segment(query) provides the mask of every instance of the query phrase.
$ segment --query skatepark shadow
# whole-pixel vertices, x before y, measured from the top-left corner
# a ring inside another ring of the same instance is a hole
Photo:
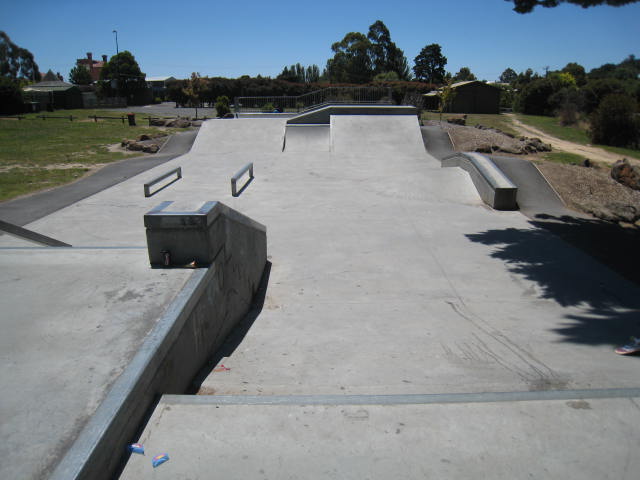
[[[553,330],[564,336],[565,341],[586,344],[602,344],[617,345],[625,342],[630,335],[638,336],[640,332],[640,253],[637,247],[640,237],[637,233],[603,221],[565,216],[561,217],[539,215],[530,222],[535,229],[521,229],[489,230],[484,232],[465,235],[472,241],[496,247],[490,255],[505,262],[515,281],[528,280],[537,284],[534,295],[553,301],[564,307],[580,307],[565,315],[566,321]]]
[[[267,260],[258,289],[254,297],[251,307],[246,315],[234,328],[229,334],[223,344],[213,355],[193,379],[192,384],[186,394],[197,394],[202,384],[213,370],[223,358],[231,356],[238,346],[240,345],[255,321],[259,316],[263,308],[266,296],[272,263]]]

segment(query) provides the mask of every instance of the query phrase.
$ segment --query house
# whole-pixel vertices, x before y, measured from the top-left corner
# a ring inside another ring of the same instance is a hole
[[[89,71],[94,82],[98,81],[100,78],[100,73],[102,69],[107,62],[107,55],[102,55],[102,61],[94,60],[91,52],[87,52],[87,58],[77,59],[76,61],[76,65],[85,67]]]
[[[39,109],[40,108],[49,110],[60,109],[74,109],[83,107],[82,95],[78,86],[59,80],[55,74],[50,72],[45,77],[44,81],[26,86],[22,89],[26,100],[32,104],[34,108]]]
[[[479,81],[466,81],[452,84],[451,87],[454,93],[450,106],[444,110],[449,113],[499,114],[500,110],[500,100],[501,88]],[[441,90],[430,92],[424,95],[425,104],[425,108],[434,110],[439,107],[439,94]]]
[[[153,98],[159,98],[165,101],[166,97],[167,87],[168,83],[177,80],[173,77],[170,76],[166,77],[146,77],[147,86],[151,89]]]

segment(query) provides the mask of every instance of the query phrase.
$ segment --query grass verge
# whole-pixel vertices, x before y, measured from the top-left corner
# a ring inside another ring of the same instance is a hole
[[[65,116],[66,118],[46,119],[38,118],[37,114],[27,114],[25,119],[19,121],[14,119],[0,119],[0,198],[2,202],[17,196],[68,183],[78,178],[78,174],[85,174],[92,165],[108,163],[140,155],[109,150],[108,146],[121,142],[124,138],[132,139],[141,134],[174,133],[176,129],[142,126],[132,127],[120,120],[100,120],[96,122],[88,117],[94,115],[102,116],[121,117],[123,112],[112,112],[101,110],[63,110],[43,115]],[[73,121],[68,120],[70,115],[74,117]]]
[[[499,114],[467,114],[466,126],[482,125],[486,127],[494,128],[513,135],[518,135],[517,131],[513,129],[511,120],[506,116]],[[440,120],[440,114],[435,112],[423,112],[422,117],[423,121],[430,120],[436,121]],[[442,113],[442,120],[446,122],[446,118],[454,116],[458,116],[461,114],[452,114]]]
[[[0,173],[0,202],[22,195],[37,191],[51,188],[66,184],[76,180],[83,176],[89,169],[84,167],[76,168],[53,169],[41,168],[20,168],[16,167]]]

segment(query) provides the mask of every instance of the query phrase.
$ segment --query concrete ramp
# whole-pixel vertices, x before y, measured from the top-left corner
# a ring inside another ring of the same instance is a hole
[[[363,116],[331,116],[331,136],[333,151],[338,154],[349,155],[362,155],[360,154],[399,156],[425,156],[425,151],[417,117],[405,115],[383,115],[377,116],[369,115]]]
[[[292,152],[326,152],[330,151],[330,125],[287,125],[283,147],[283,151]]]
[[[262,119],[246,118],[244,119],[217,119],[204,122],[191,150],[192,154],[209,154],[215,152],[281,152],[282,148],[286,119],[278,119],[268,118]]]

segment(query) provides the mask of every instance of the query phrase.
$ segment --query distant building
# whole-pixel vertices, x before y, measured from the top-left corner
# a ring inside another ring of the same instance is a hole
[[[89,71],[94,82],[98,81],[100,78],[100,73],[102,69],[107,62],[107,55],[102,55],[102,61],[94,60],[91,52],[87,52],[87,58],[77,59],[76,65],[85,67]]]
[[[34,84],[29,85],[23,88],[25,99],[32,104],[34,109],[45,109],[49,110],[60,109],[72,109],[83,108],[82,94],[78,86],[55,79],[57,80],[44,81]]]
[[[500,100],[501,88],[479,81],[466,81],[453,84],[451,86],[455,93],[452,101],[450,107],[446,109],[446,113],[466,113],[489,114],[498,114],[500,111]],[[424,95],[425,103],[425,108],[433,110],[438,109],[439,103],[439,91],[430,92]]]
[[[147,77],[146,80],[147,85],[152,91],[152,95],[154,99],[157,98],[164,100],[166,99],[167,85],[169,83],[176,80],[173,76],[168,76],[166,77]]]

